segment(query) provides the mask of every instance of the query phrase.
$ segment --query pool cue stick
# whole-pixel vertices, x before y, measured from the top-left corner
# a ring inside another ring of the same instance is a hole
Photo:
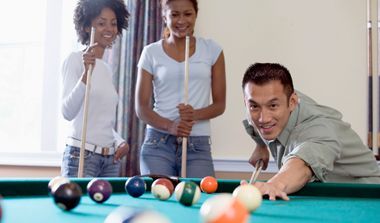
[[[263,162],[262,159],[260,159],[256,162],[255,169],[255,170],[252,175],[250,179],[249,184],[251,184],[255,183],[258,177],[261,172],[263,166]]]
[[[89,100],[89,96],[91,85],[91,76],[93,68],[93,67],[90,63],[88,70],[87,69],[86,86],[84,102],[83,118],[82,127],[81,143],[79,159],[78,174],[78,178],[83,177],[84,161],[84,154],[86,141],[87,127],[88,107]],[[94,45],[95,28],[91,26],[90,45],[88,46]]]
[[[188,89],[189,69],[189,52],[190,38],[187,34],[186,36],[185,43],[185,69],[184,88],[184,98],[185,106],[188,102]],[[181,173],[181,177],[184,178],[186,177],[187,167],[186,168],[187,162],[187,137],[183,137],[182,144],[182,152]]]

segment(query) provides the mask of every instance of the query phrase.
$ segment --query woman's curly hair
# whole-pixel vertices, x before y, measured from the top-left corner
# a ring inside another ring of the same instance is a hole
[[[78,41],[85,45],[88,45],[90,40],[90,33],[86,32],[86,28],[89,28],[93,19],[100,15],[101,11],[105,8],[109,8],[114,11],[117,21],[118,36],[122,34],[122,29],[128,29],[128,21],[129,13],[123,0],[79,0],[75,9],[74,14],[74,21],[75,29],[77,33],[78,37]]]

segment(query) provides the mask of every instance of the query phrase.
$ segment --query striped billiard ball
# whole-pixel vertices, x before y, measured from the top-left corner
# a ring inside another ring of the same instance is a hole
[[[174,187],[172,182],[168,179],[164,178],[157,178],[153,183],[151,187],[151,191],[154,197],[155,197],[160,200],[166,200],[170,198],[174,191]]]
[[[175,191],[175,196],[178,201],[182,204],[186,206],[190,206],[194,204],[199,200],[201,192],[199,186],[193,182],[189,181],[182,181],[176,186]]]

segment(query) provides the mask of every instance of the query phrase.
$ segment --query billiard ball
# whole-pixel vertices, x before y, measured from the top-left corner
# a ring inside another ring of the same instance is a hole
[[[206,200],[202,205],[200,209],[200,213],[202,222],[207,223],[221,223],[219,222],[228,223],[234,223],[247,222],[249,217],[249,213],[247,209],[242,202],[235,198],[231,194],[223,193],[214,196]]]
[[[69,183],[71,181],[67,178],[62,176],[57,176],[53,178],[49,181],[48,186],[49,195],[50,193],[51,195],[53,191],[61,184],[65,183]]]
[[[217,181],[214,177],[210,176],[206,176],[201,180],[200,185],[201,190],[206,193],[213,193],[217,190],[218,186],[218,182]]]
[[[254,211],[261,205],[262,201],[262,195],[260,191],[256,187],[251,184],[243,184],[245,185],[241,185],[234,189],[234,190],[232,195],[243,203],[250,212]]]
[[[87,192],[90,198],[94,201],[98,203],[102,203],[106,201],[111,196],[112,192],[112,186],[108,181],[101,179],[97,178],[93,178],[87,185]]]
[[[141,177],[135,176],[128,179],[125,184],[125,189],[127,193],[133,197],[139,197],[145,193],[146,189],[146,184],[144,180]]]
[[[123,206],[119,206],[108,215],[105,220],[104,223],[152,223],[150,222],[159,223],[170,223],[170,220],[165,216],[157,212],[149,210],[141,209],[134,209],[130,207]]]
[[[170,198],[173,193],[174,189],[173,183],[168,179],[164,178],[158,178],[153,182],[151,187],[151,191],[154,196],[160,200],[166,200]]]
[[[82,191],[80,187],[77,183],[71,182],[67,183],[65,183],[58,186],[53,192],[53,196],[55,204],[60,208],[67,211],[72,209],[76,207],[79,203],[82,195]]]
[[[178,201],[182,204],[186,206],[190,206],[194,204],[199,200],[201,192],[199,186],[193,182],[189,181],[182,181],[176,186],[175,191],[175,196],[177,200]]]

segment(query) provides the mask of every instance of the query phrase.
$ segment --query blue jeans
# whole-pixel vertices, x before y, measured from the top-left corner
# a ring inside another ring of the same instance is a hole
[[[115,163],[113,162],[114,156],[110,155],[106,156],[89,151],[85,149],[84,156],[84,160],[83,177],[118,177],[120,170],[120,162]],[[78,177],[78,172],[79,160],[80,148],[72,146],[67,145],[64,152],[63,157],[63,161],[61,167],[61,175],[67,177]]]
[[[172,176],[179,176],[181,172],[182,142],[175,136],[152,129],[147,129],[145,139],[141,149],[140,162],[140,170],[141,174],[160,174]],[[199,178],[207,176],[215,176],[211,152],[211,144],[209,136],[189,136],[188,141],[187,154],[186,177]]]

